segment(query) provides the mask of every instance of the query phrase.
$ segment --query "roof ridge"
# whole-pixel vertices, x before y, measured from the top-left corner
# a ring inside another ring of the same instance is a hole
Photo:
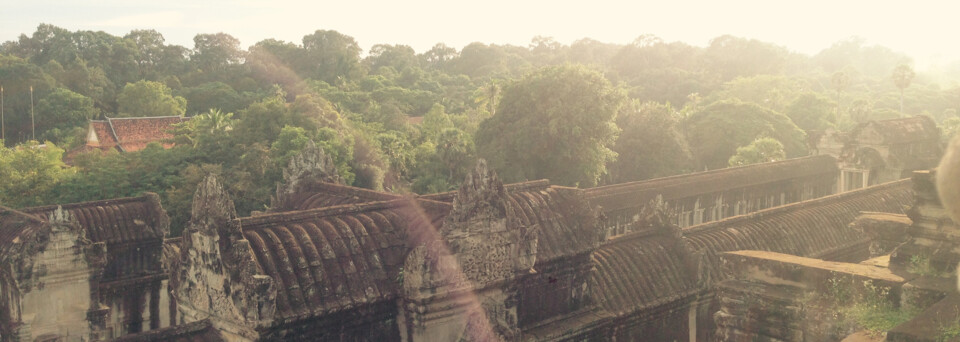
[[[708,175],[742,170],[750,168],[758,168],[791,163],[795,163],[811,159],[817,159],[834,158],[831,156],[823,154],[824,155],[813,155],[786,159],[778,161],[723,168],[705,171],[695,172],[635,181],[620,183],[583,189],[589,193],[594,193],[617,188],[622,188],[630,186],[641,185],[687,177]]]
[[[106,120],[114,139],[116,142],[116,146],[121,152],[125,152],[125,150],[122,145],[118,135],[117,134],[113,126],[113,124],[110,117],[105,116]]]
[[[313,184],[306,189],[311,190],[309,189],[313,187],[321,188],[328,188],[341,189],[349,191],[356,193],[360,193],[366,195],[389,197],[393,197],[395,199],[403,198],[403,195],[393,193],[377,191],[373,190],[349,185],[325,182],[320,181]]]
[[[0,205],[0,213],[9,212],[19,216],[22,216],[29,219],[35,223],[47,223],[46,219],[40,216],[30,213],[4,206]]]
[[[60,204],[56,204],[24,208],[22,209],[26,212],[41,211],[52,209],[59,206],[65,209],[81,207],[107,203],[118,204],[134,202],[143,202],[148,201],[151,194],[156,195],[151,192],[145,192],[140,196],[126,197],[89,201]]]
[[[307,219],[333,216],[374,211],[384,209],[400,207],[408,203],[412,199],[416,199],[411,197],[405,197],[384,201],[378,201],[353,204],[347,204],[317,208],[273,213],[267,213],[262,215],[237,218],[240,222],[243,230],[254,229],[275,223],[282,222],[301,221]]]
[[[146,119],[162,119],[175,118],[179,118],[182,120],[183,116],[182,116],[176,115],[178,116],[161,116],[139,117],[127,117],[113,118],[109,118],[107,119],[116,120],[125,120]]]
[[[524,191],[535,188],[540,188],[544,189],[556,186],[550,184],[548,179],[540,179],[534,180],[505,184],[504,185],[505,190],[510,193],[520,191]],[[421,195],[417,195],[418,198],[429,199],[437,202],[436,198],[440,198],[451,197],[455,194],[457,190],[450,191]]]

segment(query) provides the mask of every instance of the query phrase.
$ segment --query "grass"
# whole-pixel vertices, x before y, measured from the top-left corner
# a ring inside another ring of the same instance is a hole
[[[939,334],[937,337],[937,342],[945,342],[955,338],[960,337],[960,322],[956,322],[949,326],[941,326],[939,330]]]
[[[929,256],[924,254],[919,254],[911,256],[909,265],[908,266],[908,272],[919,275],[924,276],[932,276],[939,277],[945,275],[942,273],[935,269],[931,264]]]
[[[911,310],[904,310],[888,300],[890,288],[876,285],[868,279],[864,284],[864,292],[850,305],[837,310],[842,313],[845,320],[867,331],[873,336],[880,336],[897,326],[912,319],[918,312]],[[831,285],[836,286],[840,284],[831,281]],[[837,300],[838,305],[843,301]]]

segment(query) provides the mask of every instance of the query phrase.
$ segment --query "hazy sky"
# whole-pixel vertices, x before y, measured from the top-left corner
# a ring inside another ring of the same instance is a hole
[[[793,51],[812,55],[838,41],[854,36],[864,37],[868,44],[879,44],[912,56],[920,68],[933,64],[943,64],[960,59],[960,47],[955,36],[960,6],[946,1],[847,1],[843,0],[765,1],[716,0],[708,1],[625,1],[591,0],[574,2],[511,0],[462,1],[450,0],[382,1],[347,0],[331,1],[255,0],[60,0],[0,0],[0,41],[15,40],[22,33],[31,34],[39,23],[49,23],[71,30],[101,30],[120,36],[134,29],[157,29],[169,43],[193,47],[192,37],[199,33],[225,32],[239,38],[245,48],[263,39],[272,38],[300,43],[303,36],[319,29],[332,29],[354,37],[365,51],[377,43],[408,44],[421,53],[440,41],[458,49],[474,41],[526,46],[535,35],[552,37],[565,45],[584,37],[612,43],[628,43],[641,34],[654,34],[667,41],[680,41],[699,46],[706,46],[710,39],[725,34],[758,39],[782,45]]]

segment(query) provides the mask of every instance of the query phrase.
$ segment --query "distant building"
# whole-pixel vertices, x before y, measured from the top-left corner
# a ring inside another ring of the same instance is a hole
[[[185,122],[190,119],[176,116],[169,116],[165,117],[108,118],[104,120],[90,120],[86,144],[86,149],[93,148],[104,150],[115,149],[121,152],[130,152],[142,150],[148,144],[152,142],[159,142],[166,148],[173,147],[172,143],[163,141],[174,137],[171,130],[174,124]]]
[[[837,158],[840,171],[838,182],[838,191],[847,191],[909,177],[913,171],[929,169],[935,167],[942,153],[939,130],[934,120],[926,116],[912,117],[864,122],[847,132],[828,131],[822,136],[817,144],[817,154],[829,155]]]

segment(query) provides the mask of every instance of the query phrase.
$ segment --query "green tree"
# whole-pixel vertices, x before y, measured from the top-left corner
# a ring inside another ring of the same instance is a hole
[[[895,86],[900,90],[900,115],[903,116],[904,114],[903,102],[904,94],[904,90],[909,87],[912,81],[915,76],[915,72],[913,70],[909,65],[905,64],[899,64],[894,70],[892,76],[893,81]]]
[[[835,117],[833,121],[835,123],[840,123],[841,103],[841,97],[842,93],[849,85],[850,81],[850,77],[845,73],[841,71],[837,71],[831,78],[831,83],[836,91],[837,95],[836,110]]]
[[[436,142],[441,133],[446,129],[455,127],[449,115],[445,111],[444,105],[436,104],[424,115],[422,124],[420,125],[420,129],[424,138]]]
[[[389,67],[399,71],[413,67],[418,67],[419,61],[413,48],[406,45],[397,45],[377,44],[371,48],[368,55],[365,60],[371,73],[382,67]]]
[[[224,71],[228,66],[238,64],[244,60],[245,52],[240,47],[240,41],[233,36],[221,32],[214,34],[199,34],[194,37],[194,54],[191,59],[202,71],[215,72]]]
[[[89,98],[64,88],[56,88],[40,100],[36,107],[36,122],[37,130],[44,137],[57,143],[61,143],[62,139],[66,138],[64,134],[73,128],[85,128],[88,120],[95,118],[101,113],[94,107],[93,100]]]
[[[617,183],[640,180],[677,174],[693,169],[693,158],[685,139],[680,131],[678,114],[671,107],[653,102],[642,103],[638,101],[634,101],[623,107],[615,122],[622,130],[612,149],[618,155],[617,160],[609,165],[611,177],[609,183]]]
[[[786,116],[752,103],[731,100],[713,103],[688,117],[684,123],[686,136],[700,169],[704,168],[715,169],[727,166],[729,158],[736,153],[736,148],[748,144],[759,136],[770,137],[782,142],[787,158],[799,157],[806,154],[806,138],[804,132]]]
[[[777,161],[785,159],[784,145],[775,139],[767,137],[763,137],[755,140],[746,146],[738,147],[735,155],[728,160],[728,165],[732,167],[761,163]]]
[[[606,164],[615,159],[616,154],[610,149],[619,131],[613,121],[625,97],[621,90],[615,88],[599,72],[580,66],[566,65],[541,69],[506,87],[496,115],[481,123],[477,136],[479,154],[490,162],[507,181],[548,178],[555,184],[593,186],[606,171]]]
[[[0,205],[17,208],[40,205],[48,201],[52,195],[51,189],[63,178],[75,171],[68,167],[60,160],[64,150],[49,142],[42,146],[34,141],[11,148],[6,148],[0,142]]]
[[[282,128],[289,123],[289,117],[286,105],[281,96],[275,96],[266,98],[252,104],[247,108],[239,112],[238,117],[239,121],[236,126],[236,132],[242,144],[251,144],[255,142],[270,143],[278,136]]]
[[[785,113],[796,125],[805,131],[822,131],[828,128],[835,127],[835,115],[831,115],[831,111],[835,108],[835,104],[825,97],[816,93],[806,92],[798,97],[786,108]]]
[[[137,63],[140,77],[145,79],[156,77],[154,73],[164,54],[164,44],[165,40],[162,34],[155,30],[152,29],[148,30],[133,30],[123,38],[132,40],[137,47],[136,63]]]
[[[125,86],[118,97],[118,117],[148,117],[171,116],[181,116],[185,114],[187,104],[185,98],[178,96],[174,97],[168,87],[162,83],[151,81],[142,80],[135,83],[130,83]]]
[[[738,77],[724,84],[721,90],[710,95],[707,101],[710,102],[733,99],[738,99],[745,102],[751,102],[777,112],[783,113],[792,101],[805,89],[809,88],[805,81],[780,75],[758,75],[749,77]]]
[[[217,81],[201,84],[197,86],[184,88],[180,92],[187,102],[187,113],[202,113],[214,108],[229,111],[236,111],[244,108],[249,105],[251,101],[243,97],[234,89],[225,83]]]
[[[438,43],[429,50],[419,56],[422,61],[425,68],[436,70],[441,70],[447,66],[449,62],[458,56],[457,50],[442,43]]]
[[[302,75],[306,75],[315,79],[323,81],[331,85],[339,86],[353,80],[358,79],[363,75],[360,63],[360,54],[362,50],[354,38],[332,30],[318,30],[311,34],[303,37],[303,46],[306,52],[306,59],[301,67]]]
[[[941,139],[944,143],[948,143],[953,136],[960,130],[960,117],[950,117],[945,120],[940,124],[941,134]]]

